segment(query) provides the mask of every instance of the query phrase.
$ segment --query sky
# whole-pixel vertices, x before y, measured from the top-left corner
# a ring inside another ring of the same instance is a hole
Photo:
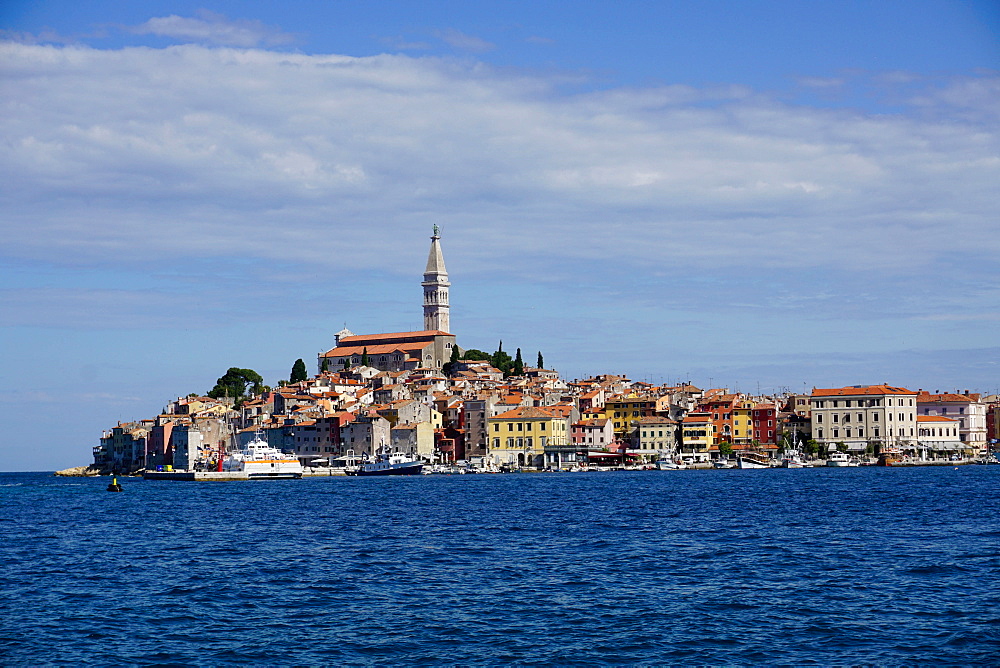
[[[344,325],[359,334],[422,329],[422,273],[435,223],[450,276],[452,331],[463,348],[521,350],[530,364],[538,353],[567,380],[610,372],[654,383],[682,382],[756,394],[885,382],[913,389],[996,393],[1000,379],[1000,3],[967,1],[789,2],[684,1],[533,2],[221,2],[5,0],[0,6],[0,234],[0,471],[49,470],[87,464],[102,432],[120,422],[153,417],[175,397],[208,391],[229,367],[253,368],[275,385],[300,357],[311,367]]]

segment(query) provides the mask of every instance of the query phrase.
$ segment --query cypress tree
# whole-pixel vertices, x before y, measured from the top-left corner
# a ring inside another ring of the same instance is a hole
[[[363,350],[363,352],[361,360],[361,365],[364,366],[369,366],[369,362],[370,362],[366,346]]]
[[[308,376],[307,370],[304,361],[300,358],[295,361],[292,368],[289,379],[289,383],[292,384],[306,380],[307,380]]]
[[[524,375],[524,366],[520,347],[516,351],[516,356],[511,369],[511,374],[516,376],[520,376]]]
[[[539,351],[537,355],[537,363],[536,365],[538,369],[544,369],[544,363],[542,353]]]

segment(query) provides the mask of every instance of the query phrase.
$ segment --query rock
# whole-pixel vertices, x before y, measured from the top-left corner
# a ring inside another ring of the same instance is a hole
[[[92,466],[82,466],[74,467],[54,472],[56,476],[73,477],[83,477],[98,476],[102,474],[100,470]]]

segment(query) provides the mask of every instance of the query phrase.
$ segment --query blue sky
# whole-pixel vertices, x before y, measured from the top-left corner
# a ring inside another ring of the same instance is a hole
[[[0,470],[46,470],[86,463],[102,431],[118,421],[151,417],[175,396],[208,390],[230,365],[257,369],[270,384],[286,377],[297,357],[311,364],[344,324],[359,334],[420,328],[420,281],[432,226],[438,223],[452,283],[452,324],[461,346],[538,352],[566,378],[614,372],[654,382],[690,381],[752,392],[883,382],[915,388],[996,392],[1000,386],[1000,216],[1000,5],[994,2],[285,2],[8,2],[0,4],[0,130],[3,142],[0,285]]]

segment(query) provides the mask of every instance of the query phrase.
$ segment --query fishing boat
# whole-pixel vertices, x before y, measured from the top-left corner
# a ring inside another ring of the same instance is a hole
[[[299,460],[293,455],[284,453],[280,450],[269,445],[261,432],[258,428],[253,439],[237,450],[230,452],[223,461],[222,472],[240,472],[245,473],[249,479],[265,479],[302,478],[303,468]]]
[[[764,453],[749,451],[741,452],[736,453],[737,469],[763,469],[771,467],[772,461],[770,457]]]
[[[679,470],[688,468],[685,463],[668,459],[661,459],[656,462],[656,468],[661,471],[668,470]]]
[[[402,453],[389,453],[384,451],[377,454],[373,460],[364,461],[358,466],[346,469],[345,474],[353,476],[377,476],[400,475],[417,475],[421,473],[423,466],[423,462]]]

